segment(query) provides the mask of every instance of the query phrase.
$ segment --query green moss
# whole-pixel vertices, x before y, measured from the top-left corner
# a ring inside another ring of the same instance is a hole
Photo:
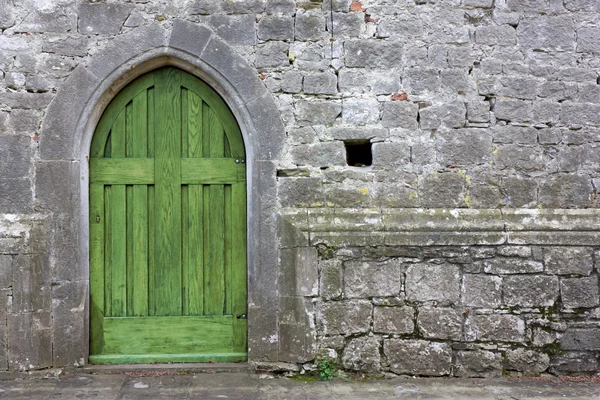
[[[561,348],[559,343],[555,342],[554,343],[548,344],[539,349],[541,350],[540,351],[550,356],[562,355],[566,353],[566,351]]]
[[[317,250],[320,258],[326,260],[331,259],[334,257],[335,253],[337,250],[337,248],[333,246],[328,246],[328,245],[324,243],[320,243],[316,245]]]
[[[302,382],[315,382],[319,380],[318,376],[315,374],[313,374],[306,373],[301,375],[300,374],[292,376],[290,379],[295,381]]]

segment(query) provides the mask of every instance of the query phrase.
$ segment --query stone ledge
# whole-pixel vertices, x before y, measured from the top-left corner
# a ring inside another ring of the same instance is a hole
[[[282,229],[296,229],[295,236],[307,238],[310,245],[321,243],[337,246],[367,246],[384,245],[388,246],[473,245],[528,244],[553,245],[597,245],[600,231],[600,210],[592,209],[512,209],[508,210],[488,209],[429,209],[385,208],[359,209],[339,208],[335,209],[321,208],[283,208],[281,215],[286,224],[282,224]],[[285,243],[292,248],[295,243]]]

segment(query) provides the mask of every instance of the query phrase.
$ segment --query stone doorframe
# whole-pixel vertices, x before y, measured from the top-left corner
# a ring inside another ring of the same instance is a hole
[[[278,357],[278,316],[279,293],[277,285],[278,236],[277,224],[276,173],[274,161],[278,158],[284,143],[285,131],[275,102],[258,77],[255,69],[250,66],[227,44],[212,31],[204,26],[176,19],[171,26],[152,25],[137,28],[112,40],[84,65],[79,65],[63,83],[48,108],[41,130],[36,171],[37,206],[51,215],[53,235],[50,266],[53,282],[59,282],[65,290],[59,301],[53,302],[53,323],[54,339],[53,365],[58,366],[87,363],[89,340],[89,255],[88,156],[93,133],[102,113],[112,98],[127,84],[148,71],[167,65],[177,67],[200,78],[216,90],[230,107],[240,126],[245,143],[247,159],[248,271],[248,348],[250,361],[276,361]]]

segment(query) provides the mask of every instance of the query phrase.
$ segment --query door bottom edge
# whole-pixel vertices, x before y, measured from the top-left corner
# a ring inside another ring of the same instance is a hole
[[[222,363],[233,362],[235,363],[247,361],[247,352],[240,352],[238,353],[209,353],[187,354],[154,354],[138,355],[134,354],[128,355],[90,355],[88,360],[90,364],[94,365],[107,364],[115,365],[122,364],[138,364],[161,363],[167,364],[172,363]]]

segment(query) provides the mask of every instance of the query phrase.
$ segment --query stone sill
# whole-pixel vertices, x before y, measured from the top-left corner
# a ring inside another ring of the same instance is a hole
[[[284,208],[281,212],[283,222],[282,229],[294,228],[294,234],[282,230],[282,247],[311,246],[322,242],[332,246],[406,246],[534,244],[547,245],[600,245],[600,210],[593,209],[402,209],[380,208],[376,209],[322,208]]]

